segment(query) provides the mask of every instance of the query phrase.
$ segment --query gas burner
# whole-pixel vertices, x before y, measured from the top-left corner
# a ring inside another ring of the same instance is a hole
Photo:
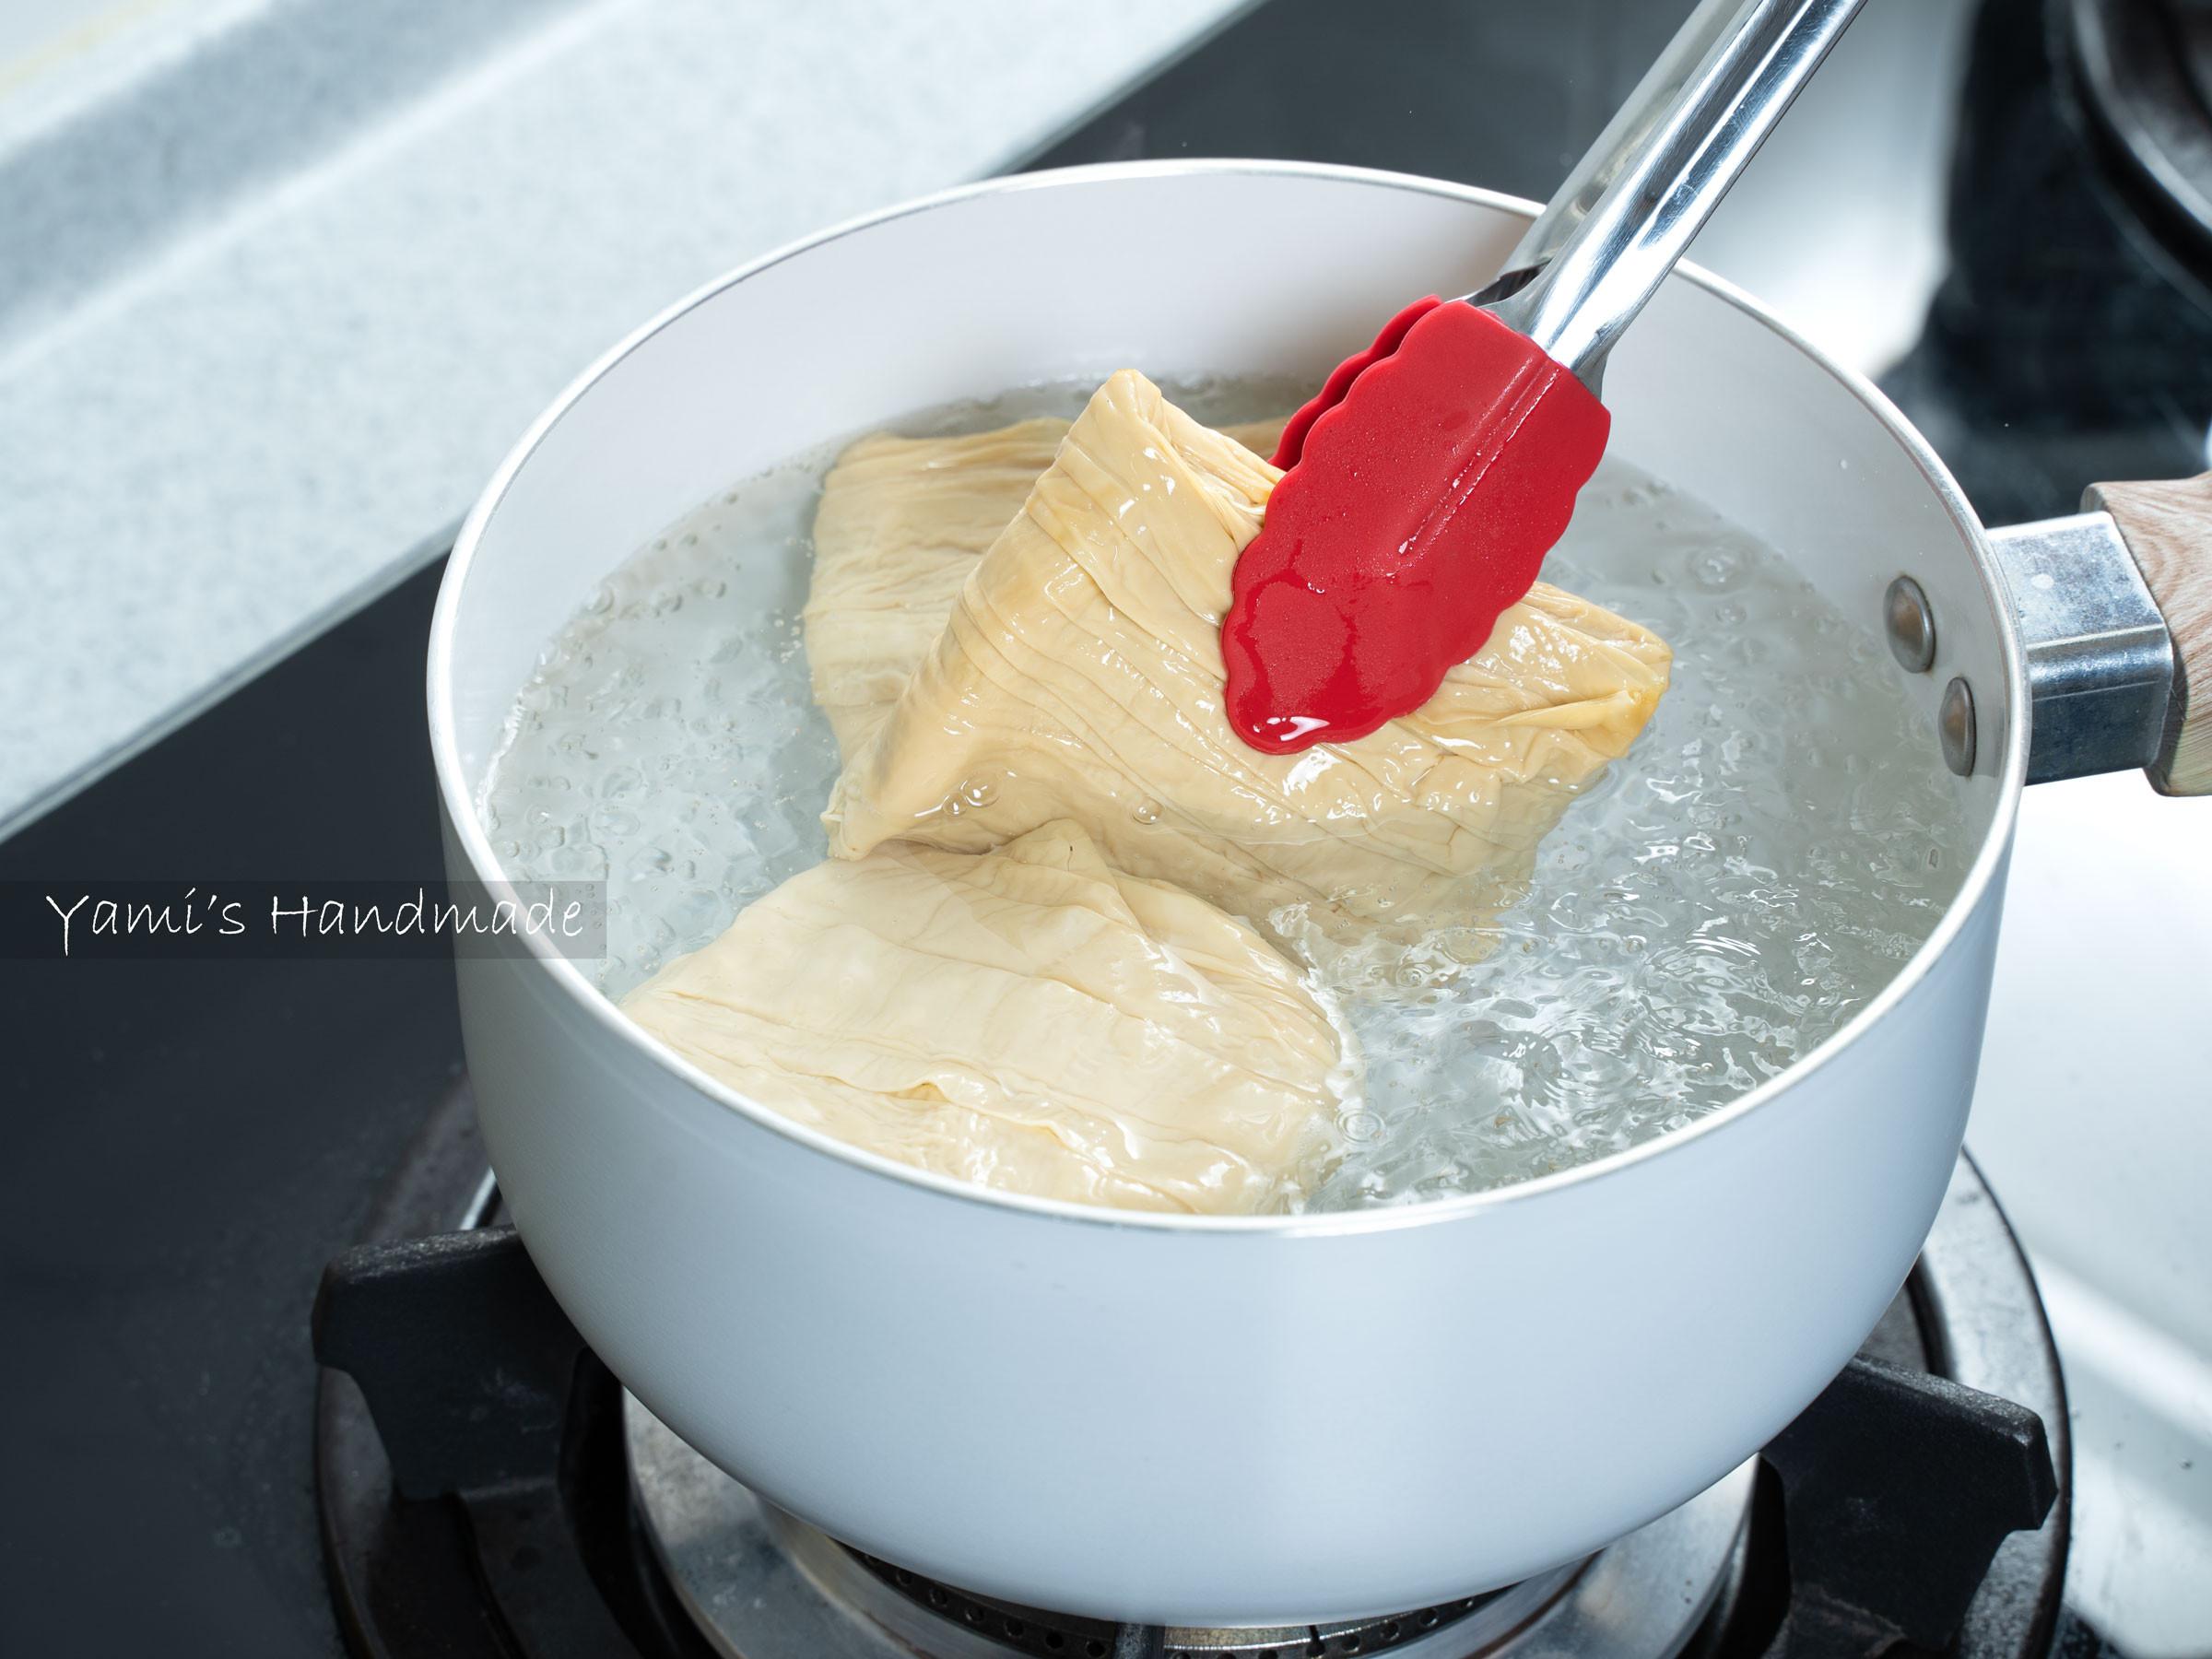
[[[697,1453],[625,1393],[552,1301],[486,1181],[465,1086],[434,1112],[361,1246],[331,1265],[315,1309],[315,1348],[325,1369],[317,1418],[317,1473],[329,1577],[349,1647],[363,1659],[1334,1659],[1605,1655],[1618,1659],[1858,1658],[1904,1644],[1964,1659],[2041,1659],[2053,1652],[2067,1534],[2065,1410],[2054,1352],[2018,1245],[1971,1164],[1962,1159],[1919,1265],[1855,1361],[1756,1459],[1686,1506],[1580,1563],[1503,1590],[1371,1620],[1262,1630],[1168,1630],[1051,1614],[966,1592],[865,1554],[776,1511]]]
[[[1503,1659],[1535,1653],[1632,1659],[1679,1653],[1729,1586],[1748,1520],[1757,1465],[1747,1464],[1688,1504],[1585,1560],[1505,1589],[1416,1611],[1335,1624],[1208,1630],[1121,1625],[1022,1607],[939,1583],[853,1549],[769,1505],[691,1449],[632,1397],[625,1395],[626,1438],[635,1500],[661,1566],[699,1626],[724,1659]]]
[[[2099,121],[2150,191],[2171,211],[2168,221],[2193,235],[2199,262],[2212,254],[2212,14],[2197,0],[2070,0],[2072,49],[2077,71]]]

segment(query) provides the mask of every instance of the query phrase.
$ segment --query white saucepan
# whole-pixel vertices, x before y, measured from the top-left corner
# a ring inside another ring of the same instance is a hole
[[[1683,1503],[1759,1448],[1848,1360],[1906,1277],[1952,1172],[1975,1075],[2016,805],[2030,766],[2032,667],[2038,771],[2156,762],[2171,787],[2205,786],[2206,586],[2187,587],[2188,486],[2113,504],[2169,614],[2162,624],[2107,516],[1987,536],[1938,459],[1879,394],[1724,286],[1687,267],[1668,282],[1610,361],[1613,448],[1781,548],[1847,613],[1878,628],[1891,604],[1903,655],[1933,628],[1933,661],[1897,671],[1925,714],[1927,744],[1887,764],[1940,768],[1942,725],[1977,847],[1956,902],[1906,969],[1832,1039],[1771,1082],[1688,1128],[1586,1166],[1485,1194],[1364,1213],[1215,1219],[1124,1214],[977,1191],[838,1144],[760,1110],[636,1031],[572,965],[546,952],[459,963],[467,1051],[485,1135],[507,1204],[544,1278],[600,1356],[670,1428],[765,1498],[862,1549],[980,1593],[1073,1613],[1191,1626],[1336,1619],[1429,1605],[1562,1564]],[[1154,376],[1320,374],[1412,296],[1477,288],[1522,234],[1529,205],[1435,181],[1308,165],[1209,162],[1076,170],[960,189],[830,231],[735,272],[645,326],[591,370],[531,428],[469,517],[446,574],[430,647],[429,708],[453,877],[501,881],[475,797],[512,700],[541,646],[627,551],[734,479],[910,411],[1031,382],[1139,367]],[[2016,612],[2005,565],[2051,575]],[[2199,707],[2184,708],[2190,629]]]

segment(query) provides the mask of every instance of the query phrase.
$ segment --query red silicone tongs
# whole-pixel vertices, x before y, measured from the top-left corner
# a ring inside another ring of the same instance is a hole
[[[1604,451],[1610,420],[1599,394],[1606,359],[1856,11],[1861,0],[1704,0],[1485,288],[1453,302],[1424,298],[1393,318],[1368,349],[1346,360],[1286,426],[1275,464],[1289,470],[1272,494],[1262,532],[1239,559],[1222,634],[1230,723],[1250,746],[1277,753],[1361,736],[1427,702],[1452,667],[1482,649],[1502,612],[1526,594]]]

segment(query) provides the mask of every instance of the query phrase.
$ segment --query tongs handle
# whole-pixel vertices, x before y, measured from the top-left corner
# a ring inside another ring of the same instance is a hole
[[[1694,11],[1509,257],[1500,277],[1467,299],[1523,333],[1597,392],[1607,351],[1680,257],[1747,163],[1858,9],[1862,0],[1705,0]]]

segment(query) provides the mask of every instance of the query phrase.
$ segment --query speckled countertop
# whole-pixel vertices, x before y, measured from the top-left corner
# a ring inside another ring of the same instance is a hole
[[[810,0],[806,6],[674,0],[142,0],[108,8],[75,0],[69,27],[0,68],[0,831],[431,550],[535,411],[597,352],[663,305],[746,258],[828,221],[994,171],[1238,7],[1236,0],[1128,0],[1111,7],[1042,6],[1031,0]]]

